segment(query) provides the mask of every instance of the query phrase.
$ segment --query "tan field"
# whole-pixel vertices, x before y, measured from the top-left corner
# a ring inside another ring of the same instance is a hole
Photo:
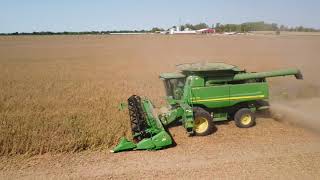
[[[320,65],[320,36],[272,35],[206,36],[172,36],[146,35],[126,36],[22,36],[0,37],[0,179],[96,178],[104,179],[109,178],[134,179],[147,178],[192,179],[197,178],[206,179],[221,178],[244,179],[318,179],[320,175],[320,125],[319,121],[320,91],[319,69]],[[129,126],[129,118],[126,112],[118,112],[118,105],[133,94],[149,97],[158,108],[163,104],[164,90],[158,76],[162,72],[175,71],[175,64],[191,62],[214,62],[218,61],[238,65],[250,71],[260,71],[291,67],[301,68],[305,78],[302,82],[290,77],[269,79],[272,105],[271,117],[263,114],[259,115],[256,126],[248,129],[239,129],[231,122],[218,125],[215,133],[205,137],[188,137],[183,127],[175,127],[170,130],[178,146],[158,151],[137,151],[112,154],[108,151],[115,145],[121,136],[130,135]]]

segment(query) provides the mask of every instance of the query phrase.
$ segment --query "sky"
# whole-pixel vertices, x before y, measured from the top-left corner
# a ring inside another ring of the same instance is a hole
[[[218,23],[239,23],[255,21],[264,21],[270,23],[284,24],[290,26],[297,26],[301,25],[307,27],[320,28],[320,0],[197,0],[98,0],[0,0],[0,33],[19,32],[48,31],[58,32],[65,31],[88,31],[148,29],[155,27],[169,28],[175,25],[190,23],[194,24],[204,22],[210,25]]]

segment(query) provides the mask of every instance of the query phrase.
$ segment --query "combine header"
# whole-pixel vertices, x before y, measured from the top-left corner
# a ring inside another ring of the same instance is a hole
[[[173,143],[172,139],[166,128],[170,124],[176,121],[180,121],[188,134],[192,135],[203,136],[211,134],[214,129],[214,122],[232,119],[239,128],[248,128],[255,125],[255,112],[261,110],[269,108],[268,97],[269,99],[269,92],[266,78],[272,77],[293,75],[298,79],[303,79],[301,72],[297,69],[287,69],[264,72],[247,72],[235,66],[222,63],[207,63],[205,64],[183,64],[177,66],[180,72],[174,73],[164,73],[160,75],[160,79],[163,80],[167,96],[166,97],[169,110],[162,114],[157,115],[150,100],[134,95],[128,99],[128,107],[131,124],[131,128],[134,142],[132,142],[123,137],[120,142],[111,152],[117,152],[129,150],[155,150],[167,147]]]

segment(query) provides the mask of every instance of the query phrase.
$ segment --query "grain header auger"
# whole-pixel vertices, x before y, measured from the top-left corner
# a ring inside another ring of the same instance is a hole
[[[269,96],[269,90],[266,78],[272,77],[293,75],[298,79],[303,79],[301,72],[297,69],[286,69],[263,72],[248,72],[232,65],[221,63],[198,63],[196,64],[182,64],[177,66],[180,72],[174,73],[164,73],[160,75],[160,79],[163,80],[166,93],[166,98],[169,111],[158,115],[154,112],[154,107],[149,99],[134,95],[129,98],[127,105],[129,112],[132,133],[134,143],[123,137],[120,142],[111,152],[117,152],[129,150],[155,150],[167,147],[174,143],[166,127],[172,123],[179,120],[189,135],[205,136],[213,132],[214,128],[214,122],[233,119],[239,128],[248,128],[255,125],[255,112],[269,108],[268,100]]]

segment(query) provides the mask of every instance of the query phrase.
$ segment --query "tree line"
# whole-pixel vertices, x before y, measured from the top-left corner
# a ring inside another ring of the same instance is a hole
[[[290,27],[283,25],[279,25],[275,23],[268,23],[261,21],[257,22],[249,22],[238,24],[225,24],[217,23],[210,26],[208,24],[204,23],[192,24],[188,23],[180,26],[180,30],[184,30],[188,29],[193,30],[197,30],[207,28],[214,28],[218,33],[229,32],[238,32],[263,31],[285,31],[308,32],[320,32],[320,29],[311,28],[307,28],[302,26],[294,27]],[[4,33],[0,33],[0,35],[101,35],[113,33],[150,33],[154,32],[165,31],[166,29],[158,27],[154,27],[149,30],[129,30],[107,31],[92,31],[70,32],[66,31],[62,32],[54,32],[48,31],[34,32],[28,33],[24,32]],[[173,28],[177,28],[174,26],[166,30]]]
[[[197,30],[206,28],[212,28],[216,29],[217,32],[240,32],[261,31],[288,31],[309,32],[319,32],[320,30],[320,29],[308,28],[302,26],[294,27],[290,27],[283,25],[279,25],[275,23],[266,23],[262,21],[258,21],[260,22],[248,22],[240,24],[224,24],[218,23],[211,25],[211,27],[207,24],[205,23],[201,23],[193,25],[194,24],[189,24],[181,25],[179,29],[184,30],[187,28],[191,30]],[[160,31],[164,29],[155,27],[150,31]],[[176,26],[171,27],[176,29]]]
[[[279,25],[275,23],[266,23],[262,21],[260,22],[250,22],[239,24],[223,24],[217,23],[215,26],[216,31],[219,32],[241,32],[260,31],[286,31],[305,32],[320,32],[320,29],[311,28],[307,28],[302,26],[294,27],[290,27],[283,25]]]
[[[101,35],[113,33],[141,33],[152,32],[149,30],[120,30],[116,31],[87,31],[73,32],[69,31],[59,32],[43,31],[37,32],[23,32],[5,33],[0,33],[0,35]]]
[[[249,22],[238,24],[224,24],[218,23],[211,25],[211,27],[207,24],[205,23],[201,23],[193,25],[194,24],[185,24],[180,26],[180,30],[184,30],[187,28],[191,30],[197,30],[206,28],[212,28],[221,33],[226,32],[240,32],[261,31],[287,31],[308,32],[320,32],[320,29],[311,28],[307,28],[302,26],[294,27],[290,27],[283,25],[279,25],[275,23],[267,23],[263,21],[258,21],[260,22]],[[151,31],[152,32],[161,31],[165,30],[162,28],[154,27]],[[176,29],[176,26],[171,27]]]

